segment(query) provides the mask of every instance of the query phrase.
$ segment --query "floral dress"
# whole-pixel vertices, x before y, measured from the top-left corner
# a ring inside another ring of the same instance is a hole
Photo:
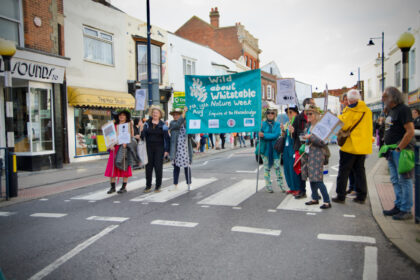
[[[183,125],[180,129],[179,138],[178,136],[177,150],[174,161],[174,165],[178,166],[179,167],[184,167],[184,168],[189,166],[189,157],[187,143],[187,137],[186,130],[184,126]]]

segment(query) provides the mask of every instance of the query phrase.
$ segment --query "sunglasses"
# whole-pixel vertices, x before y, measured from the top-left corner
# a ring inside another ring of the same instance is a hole
[[[275,112],[268,112],[265,114],[270,115],[270,114],[273,115],[275,114]]]
[[[307,116],[311,116],[315,114],[312,113],[306,113]]]

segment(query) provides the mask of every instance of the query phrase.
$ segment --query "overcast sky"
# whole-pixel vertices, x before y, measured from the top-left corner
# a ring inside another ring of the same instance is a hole
[[[415,28],[420,27],[420,0],[257,0],[151,0],[151,23],[169,31],[174,32],[195,14],[209,23],[209,10],[213,7],[218,7],[220,15],[220,26],[230,26],[240,21],[252,35],[259,39],[259,46],[262,51],[260,56],[261,66],[273,60],[277,63],[283,77],[293,77],[300,81],[312,84],[314,92],[316,87],[323,90],[327,82],[329,88],[340,88],[344,86],[350,87],[357,82],[357,67],[367,64],[374,59],[381,50],[381,40],[375,41],[376,46],[370,47],[366,46],[370,37],[380,37],[383,30],[385,34],[385,53],[396,41],[401,33],[405,31],[410,27]],[[111,0],[112,4],[131,15],[146,21],[146,0]],[[353,71],[355,76],[348,75]]]

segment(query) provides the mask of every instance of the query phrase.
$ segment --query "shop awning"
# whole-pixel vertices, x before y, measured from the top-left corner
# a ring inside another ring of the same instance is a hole
[[[130,94],[125,92],[111,91],[106,90],[96,89],[77,87],[68,87],[68,104],[71,106],[83,106],[100,107],[123,108],[135,108],[135,98]]]

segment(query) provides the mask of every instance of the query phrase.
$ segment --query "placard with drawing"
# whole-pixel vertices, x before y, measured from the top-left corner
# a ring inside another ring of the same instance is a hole
[[[331,134],[339,127],[341,128],[343,124],[340,119],[330,112],[328,110],[323,116],[319,122],[318,120],[318,122],[312,130],[312,134],[324,141],[326,141]]]

